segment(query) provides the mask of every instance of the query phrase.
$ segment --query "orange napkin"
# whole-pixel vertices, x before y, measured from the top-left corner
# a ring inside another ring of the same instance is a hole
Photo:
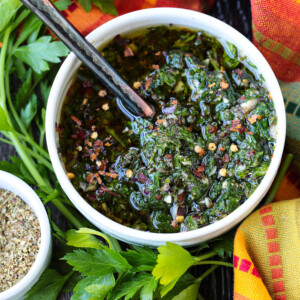
[[[234,244],[234,255],[233,259],[234,269],[234,299],[239,300],[262,300],[273,299],[277,300],[294,299],[300,299],[300,210],[300,199],[287,201],[282,201],[264,206],[249,216],[242,224],[237,231]]]

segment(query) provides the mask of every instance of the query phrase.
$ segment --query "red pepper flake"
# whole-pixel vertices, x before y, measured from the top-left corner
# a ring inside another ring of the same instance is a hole
[[[86,177],[87,182],[90,184],[92,183],[94,176],[94,175],[95,174],[91,173],[87,175],[89,176]]]
[[[171,224],[173,227],[174,228],[176,229],[178,226],[178,224],[176,220],[173,220]]]
[[[172,154],[166,154],[164,157],[167,159],[172,159],[173,158]]]
[[[98,173],[95,173],[94,175],[98,182],[99,185],[100,183],[101,185],[102,181]]]
[[[153,130],[153,125],[151,123],[148,127],[149,130]]]
[[[55,128],[56,132],[61,133],[62,133],[62,132],[64,128],[61,124],[55,123]]]
[[[89,147],[92,147],[92,144],[87,138],[85,142]]]
[[[152,67],[153,69],[158,70],[159,69],[159,65],[157,65],[153,64]]]
[[[183,201],[184,197],[186,193],[185,191],[183,192],[182,193],[178,195],[178,200],[179,202]]]
[[[235,70],[235,73],[240,77],[242,77],[243,73],[243,71],[242,70],[238,68],[238,69]]]
[[[3,44],[3,42],[0,42],[0,48],[2,48]]]
[[[208,129],[209,133],[213,134],[211,133],[216,133],[217,131],[217,125],[213,125],[215,126],[210,126],[209,131]]]
[[[189,53],[185,54],[185,57],[190,57],[191,55],[192,54],[187,54]]]
[[[89,99],[85,98],[82,103],[82,105],[86,105],[88,101],[88,100]]]
[[[255,114],[251,117],[248,117],[248,121],[252,124],[254,124],[257,120],[259,117],[259,115]]]
[[[222,157],[222,161],[225,163],[228,163],[230,160],[229,155],[227,153]]]
[[[115,173],[106,172],[105,175],[114,179],[118,177],[118,175],[119,174]]]
[[[162,199],[162,195],[160,194],[158,194],[155,196],[157,200],[161,200]]]
[[[198,172],[197,168],[196,170],[195,168],[192,172],[192,174],[199,178],[202,178],[203,177],[203,173],[202,172]]]
[[[212,84],[208,85],[209,88],[213,87],[217,84],[214,82]]]
[[[178,101],[175,99],[176,100],[172,100],[171,104],[173,105],[177,105]]]
[[[220,83],[221,88],[224,89],[228,89],[229,85],[228,83],[223,80],[225,79],[222,79]]]
[[[156,122],[157,124],[161,124],[166,120],[163,119],[161,120],[157,120]]]
[[[197,171],[198,173],[199,171],[199,173],[204,171],[205,169],[205,167],[203,166],[198,166]]]
[[[127,45],[126,44],[124,52],[124,56],[127,57],[134,56],[134,54],[131,48]]]
[[[226,149],[222,146],[220,146],[218,150],[220,151],[224,151]]]
[[[244,96],[241,96],[240,100],[242,101],[246,99]]]
[[[145,90],[147,91],[148,90],[150,85],[153,80],[153,78],[152,77],[148,77],[146,82],[145,85]]]
[[[97,156],[95,153],[92,153],[90,156],[90,160],[92,161],[96,160]]]
[[[108,141],[107,143],[106,141],[105,146],[110,147],[111,145]]]
[[[252,132],[246,132],[246,134],[253,135],[255,134]]]
[[[154,54],[154,55],[159,56],[157,55],[161,55],[161,52],[159,51]]]
[[[95,150],[95,151],[99,151],[101,147],[102,149],[103,145],[103,142],[100,140],[96,140],[93,145],[93,146]]]
[[[72,115],[71,118],[72,120],[80,126],[81,126],[82,122],[76,117]]]
[[[241,128],[242,125],[241,124],[239,119],[234,119],[236,120],[231,121],[231,126],[230,130],[236,132],[238,132],[238,129]]]

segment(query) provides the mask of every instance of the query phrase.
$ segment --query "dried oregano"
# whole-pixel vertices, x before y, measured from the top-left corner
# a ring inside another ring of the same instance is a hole
[[[40,241],[40,228],[39,223],[32,209],[21,199],[16,195],[6,190],[0,189],[0,292],[7,290],[19,281],[28,273],[36,258],[39,249]]]

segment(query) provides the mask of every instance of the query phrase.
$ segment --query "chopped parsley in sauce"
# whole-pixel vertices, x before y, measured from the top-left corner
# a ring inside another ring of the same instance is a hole
[[[271,96],[258,76],[250,71],[245,59],[239,57],[238,49],[233,45],[208,35],[201,31],[197,32],[186,29],[162,26],[150,29],[142,35],[132,38],[118,36],[101,52],[110,63],[144,99],[155,106],[156,116],[150,120],[138,118],[134,121],[128,121],[118,109],[114,95],[102,86],[86,67],[81,67],[74,82],[69,90],[62,110],[61,121],[57,128],[60,138],[60,149],[67,174],[76,189],[89,204],[109,218],[124,225],[146,231],[168,233],[195,230],[224,218],[250,197],[267,172],[275,146],[277,118]]]

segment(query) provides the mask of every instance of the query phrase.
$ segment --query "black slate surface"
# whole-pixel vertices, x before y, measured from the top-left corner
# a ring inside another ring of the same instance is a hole
[[[250,0],[216,0],[215,4],[208,14],[223,21],[234,27],[252,41],[251,15]],[[208,277],[202,282],[200,289],[201,295],[207,300],[225,300],[233,299],[233,273],[232,269],[221,267],[219,267]],[[14,155],[15,151],[11,146],[7,145],[0,141],[0,160],[8,160],[10,155]],[[66,222],[59,212],[52,206],[50,206],[52,211],[52,216],[54,220],[59,226],[63,228],[66,226]],[[70,295],[61,295],[58,300],[65,300],[70,299]],[[194,275],[196,276],[201,274],[205,268],[200,268],[195,271]],[[55,252],[56,246],[54,245],[53,251]]]

